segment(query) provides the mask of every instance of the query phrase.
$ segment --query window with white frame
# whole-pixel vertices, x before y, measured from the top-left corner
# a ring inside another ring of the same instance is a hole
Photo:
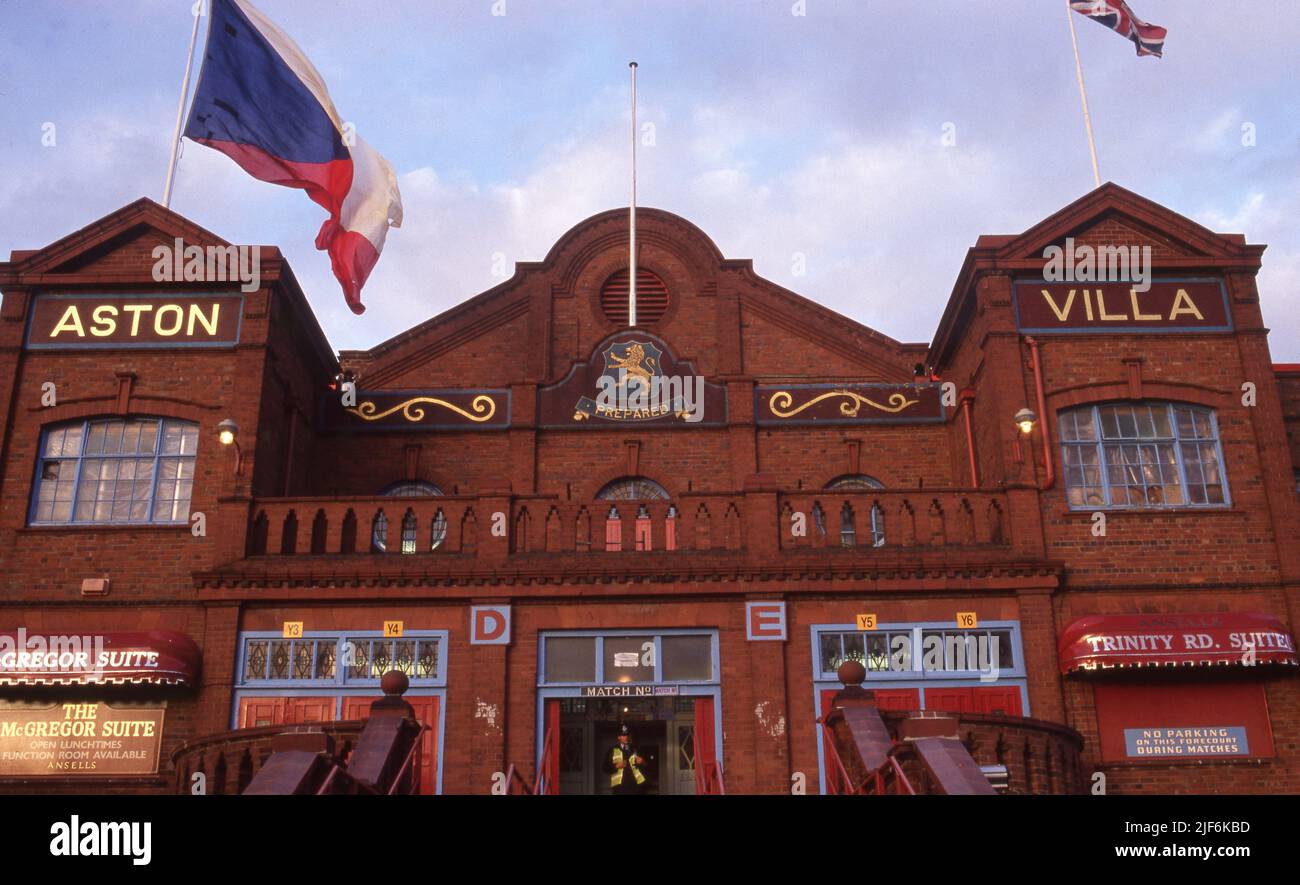
[[[597,683],[716,682],[718,677],[717,656],[717,636],[716,632],[647,633],[643,634],[619,633],[595,634],[582,632],[543,634],[540,653],[539,683],[548,685]]]
[[[168,524],[187,523],[194,480],[198,424],[162,418],[109,418],[71,422],[49,428],[43,433],[30,514],[31,525],[88,524]]]
[[[443,679],[442,636],[431,634],[409,634],[400,638],[328,634],[291,639],[266,635],[248,635],[243,638],[239,684],[246,686],[269,685],[298,685],[304,687],[355,684],[375,684],[389,671],[398,670],[407,675],[413,684],[436,683]]]
[[[962,629],[923,624],[919,625],[884,626],[870,631],[824,629],[817,634],[818,667],[821,680],[836,680],[838,668],[847,661],[858,661],[867,670],[867,680],[932,678],[953,679],[982,678],[995,671],[999,677],[1021,675],[1024,671],[1017,628],[1010,626],[998,625],[977,629]]]
[[[1230,503],[1215,411],[1178,403],[1140,403],[1087,406],[1061,412],[1058,419],[1067,499],[1072,508],[1107,507],[1219,507]]]

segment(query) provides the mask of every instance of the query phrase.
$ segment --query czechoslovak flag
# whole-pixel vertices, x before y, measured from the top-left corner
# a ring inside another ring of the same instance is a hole
[[[329,251],[334,273],[354,314],[364,312],[359,293],[381,253],[389,226],[401,227],[402,209],[396,176],[391,165],[342,122],[316,69],[292,40],[246,0],[213,0],[203,64],[184,136],[226,154],[253,177],[272,183],[300,188],[330,213],[316,239],[316,248]]]
[[[1070,5],[1073,10],[1107,27],[1128,38],[1135,44],[1138,56],[1150,55],[1161,57],[1167,29],[1147,23],[1137,18],[1124,0],[1071,0]]]

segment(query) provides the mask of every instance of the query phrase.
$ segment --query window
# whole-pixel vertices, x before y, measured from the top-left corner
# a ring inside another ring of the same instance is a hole
[[[80,524],[171,524],[188,522],[199,427],[193,423],[155,418],[89,420],[49,428],[43,435],[30,521],[34,525]]]
[[[652,480],[642,477],[626,477],[611,482],[602,488],[596,495],[597,500],[618,501],[668,500],[670,496],[662,486]]]
[[[540,652],[539,684],[580,684],[680,683],[717,681],[717,633],[712,631],[687,631],[653,634],[610,632],[600,634],[576,631],[571,633],[543,634]]]
[[[907,625],[868,631],[824,630],[817,633],[818,666],[822,679],[834,679],[839,666],[847,661],[858,661],[866,668],[868,680],[887,678],[915,679],[919,678],[962,679],[979,676],[983,672],[995,671],[1001,676],[1024,674],[1017,632],[1011,625],[999,625],[986,629],[960,629],[930,625]]]
[[[605,485],[596,495],[597,500],[620,502],[668,501],[670,497],[668,492],[658,483],[644,477],[633,476],[620,478]],[[640,504],[636,511],[633,523],[633,548],[638,551],[649,551],[653,549],[652,528],[655,517],[646,504]],[[605,521],[605,549],[611,553],[623,550],[622,520],[617,506],[611,505]],[[667,550],[676,550],[677,509],[670,504],[663,514],[664,526],[664,545]]]
[[[444,495],[440,488],[430,483],[421,481],[401,481],[386,487],[381,494],[387,497],[416,497],[439,496]]]
[[[386,497],[402,498],[443,496],[442,490],[434,484],[416,480],[407,480],[394,483],[385,488],[381,494]],[[412,554],[417,552],[417,540],[419,520],[413,509],[407,508],[400,524],[400,554]],[[381,510],[373,522],[371,546],[372,552],[388,552],[388,518]],[[445,517],[439,508],[432,523],[430,550],[436,550],[445,541],[447,526]]]
[[[1102,507],[1197,507],[1225,506],[1229,501],[1215,414],[1212,410],[1180,404],[1154,403],[1133,405],[1120,404],[1083,407],[1060,413],[1059,424],[1067,498],[1071,508]]]
[[[870,476],[859,474],[851,474],[839,477],[829,482],[824,489],[829,491],[840,490],[852,491],[875,490],[884,489],[884,484]],[[854,508],[850,502],[844,501],[840,513],[840,545],[848,548],[858,544]],[[873,547],[883,546],[885,542],[884,523],[884,512],[878,503],[873,502],[870,511],[870,542]],[[815,504],[813,513],[815,526],[822,537],[826,534],[824,514],[819,505]]]
[[[442,637],[420,634],[396,639],[330,635],[299,639],[245,637],[240,685],[291,682],[307,685],[377,682],[385,672],[396,669],[403,672],[415,683],[442,680],[440,656]]]

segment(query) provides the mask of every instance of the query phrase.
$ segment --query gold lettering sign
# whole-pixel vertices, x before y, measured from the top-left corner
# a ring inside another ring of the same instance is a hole
[[[1126,282],[1114,283],[1020,281],[1014,287],[1017,321],[1021,332],[1037,334],[1057,332],[1204,332],[1232,331],[1232,324],[1224,284],[1217,278],[1156,279],[1144,287]]]
[[[164,713],[164,706],[119,706],[103,701],[26,702],[20,701],[0,701],[0,776],[152,775],[158,772]]]
[[[238,293],[206,296],[42,294],[33,300],[27,338],[27,349],[146,348],[181,347],[231,347],[238,342],[243,300]]]

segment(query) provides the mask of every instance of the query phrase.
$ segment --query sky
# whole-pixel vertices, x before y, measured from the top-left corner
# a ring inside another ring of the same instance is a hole
[[[504,280],[516,261],[541,260],[560,236],[591,214],[628,204],[629,60],[638,61],[639,122],[652,125],[653,144],[639,149],[638,204],[675,212],[699,226],[729,258],[753,258],[756,272],[903,342],[931,341],[966,251],[980,234],[1018,233],[1092,189],[1064,0],[309,0],[253,0],[313,59],[340,114],[397,169],[405,211],[364,291],[365,315],[352,315],[314,239],[325,213],[300,192],[255,181],[215,150],[184,142],[171,208],[231,242],[281,247],[335,349],[366,349]],[[1293,0],[1130,0],[1137,16],[1169,29],[1164,58],[1138,58],[1127,39],[1075,15],[1102,176],[1210,227],[1268,245],[1258,283],[1274,361],[1300,363],[1300,23]],[[0,0],[0,253],[43,246],[142,196],[161,198],[191,26],[191,0]]]

